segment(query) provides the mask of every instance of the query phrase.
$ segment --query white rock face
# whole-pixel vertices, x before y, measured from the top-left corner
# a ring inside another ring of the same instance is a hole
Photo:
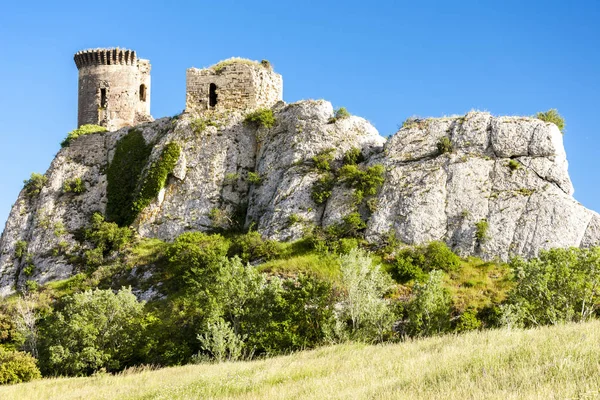
[[[366,239],[376,242],[392,233],[408,244],[442,240],[459,254],[506,259],[512,255],[535,256],[541,249],[575,246],[587,247],[600,245],[600,215],[585,208],[574,199],[561,133],[555,126],[536,119],[517,117],[492,117],[489,113],[472,112],[463,117],[417,120],[410,122],[387,141],[364,119],[353,116],[332,122],[333,109],[329,102],[310,100],[287,105],[279,102],[274,108],[277,123],[271,128],[257,128],[243,123],[244,116],[235,112],[217,117],[202,130],[194,129],[191,118],[185,115],[175,119],[166,118],[138,126],[146,141],[154,145],[148,164],[158,158],[167,142],[177,142],[183,151],[164,189],[153,203],[144,210],[133,225],[141,236],[172,240],[183,232],[191,230],[207,231],[219,226],[226,227],[241,217],[246,226],[251,225],[265,237],[281,240],[298,239],[309,225],[328,226],[339,222],[355,209],[351,189],[341,184],[335,185],[330,198],[319,206],[311,198],[312,187],[319,175],[310,159],[323,150],[333,149],[333,166],[340,166],[344,153],[354,147],[361,149],[365,167],[380,164],[385,167],[385,182],[375,197],[377,207],[372,213],[360,208],[361,214],[367,220]],[[58,153],[46,174],[48,181],[39,195],[31,198],[22,191],[13,207],[0,241],[0,296],[8,295],[30,279],[41,283],[64,278],[78,272],[68,257],[81,251],[76,233],[88,225],[93,212],[104,212],[106,207],[106,169],[112,159],[117,141],[129,131],[123,128],[117,132],[99,133],[80,138]],[[63,193],[64,181],[78,177],[84,179],[86,190],[83,194]],[[476,223],[487,220],[487,240],[476,240]],[[452,152],[440,154],[438,144],[446,136],[454,148]],[[18,242],[25,242],[27,255],[17,259],[15,252]]]

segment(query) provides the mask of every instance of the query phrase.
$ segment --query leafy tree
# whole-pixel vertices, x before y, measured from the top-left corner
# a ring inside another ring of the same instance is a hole
[[[451,301],[449,294],[443,285],[443,272],[439,270],[435,270],[429,273],[427,281],[423,284],[416,282],[413,290],[414,296],[407,306],[407,314],[408,320],[404,331],[411,337],[429,336],[446,332],[450,329],[450,323]]]
[[[564,322],[575,322],[586,321],[598,314],[600,307],[600,248],[585,249],[572,248],[568,249],[555,249],[540,252],[539,257],[526,261],[520,258],[516,258],[511,261],[510,266],[514,273],[516,285],[509,294],[508,305],[504,307],[505,315],[505,324],[516,326],[529,326],[552,325]]]
[[[340,255],[341,277],[342,290],[340,307],[336,309],[336,317],[338,321],[337,333],[340,337],[344,332],[339,329],[347,331],[352,338],[369,341],[382,341],[386,335],[392,331],[393,315],[388,300],[383,298],[391,286],[391,278],[381,270],[379,265],[373,267],[371,257],[363,250],[356,248],[351,250],[348,254]]]
[[[87,375],[102,368],[108,371],[117,371],[134,364],[138,359],[143,347],[141,339],[145,328],[145,316],[142,303],[138,302],[130,288],[124,288],[114,294],[111,290],[97,289],[76,294],[67,298],[62,309],[55,312],[46,322],[43,329],[44,339],[41,355],[43,369],[49,375]]]

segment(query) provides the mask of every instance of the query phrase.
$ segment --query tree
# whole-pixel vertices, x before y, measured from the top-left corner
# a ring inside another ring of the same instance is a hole
[[[410,336],[428,336],[445,332],[450,329],[450,322],[451,300],[449,294],[443,286],[443,279],[444,273],[440,270],[434,270],[428,274],[428,279],[424,284],[416,283],[413,290],[414,296],[407,307],[407,314],[408,320],[406,326],[406,333]]]
[[[391,286],[391,278],[378,266],[372,266],[372,260],[368,253],[355,247],[348,254],[340,255],[341,279],[343,290],[341,297],[341,307],[336,310],[336,316],[338,323],[348,321],[348,325],[344,327],[349,331],[351,337],[361,340],[371,340],[382,341],[385,334],[392,331],[393,316],[388,300],[383,298]]]
[[[515,277],[516,285],[509,294],[508,304],[504,306],[505,312],[505,323],[515,326],[529,326],[552,325],[564,322],[575,322],[586,321],[593,317],[598,312],[600,305],[600,248],[585,249],[571,248],[569,249],[555,249],[540,252],[539,257],[526,261],[520,258],[516,258],[511,261],[510,265]]]
[[[42,366],[48,374],[86,375],[103,368],[109,371],[117,371],[135,363],[136,357],[140,352],[142,335],[145,328],[143,304],[137,301],[130,288],[123,288],[115,294],[110,290],[94,290],[76,294],[66,299],[66,304],[49,319],[44,327],[44,345],[41,354],[43,362]]]

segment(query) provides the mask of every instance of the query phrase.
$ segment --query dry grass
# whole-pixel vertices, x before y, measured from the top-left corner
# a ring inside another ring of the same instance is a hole
[[[600,320],[589,323],[519,331],[498,330],[432,338],[392,345],[339,345],[260,361],[176,367],[157,370],[130,371],[117,376],[103,375],[87,378],[49,379],[0,388],[0,398],[5,399],[294,399],[500,399],[591,399],[600,397]]]

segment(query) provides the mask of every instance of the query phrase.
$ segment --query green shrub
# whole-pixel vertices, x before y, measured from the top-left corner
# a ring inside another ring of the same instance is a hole
[[[53,314],[44,327],[44,337],[41,355],[41,366],[47,375],[88,375],[104,367],[108,371],[118,371],[135,363],[136,355],[143,349],[142,336],[145,326],[143,303],[138,302],[131,289],[122,289],[116,293],[111,290],[95,290],[76,294],[66,298],[64,307]]]
[[[423,284],[416,282],[413,291],[414,296],[407,306],[406,311],[408,321],[403,328],[405,333],[412,337],[416,337],[429,336],[446,332],[450,330],[451,306],[451,300],[449,295],[443,284],[443,272],[438,269],[429,273],[427,281]]]
[[[329,148],[320,151],[317,155],[313,156],[312,160],[316,169],[320,171],[329,171],[331,168],[330,164],[334,158],[335,148]]]
[[[236,361],[241,357],[245,338],[235,333],[228,322],[224,321],[222,318],[218,318],[215,322],[207,324],[207,328],[204,334],[197,334],[197,339],[200,341],[202,349],[210,353],[216,362],[230,361]]]
[[[311,197],[316,204],[324,204],[331,195],[335,182],[334,174],[327,173],[314,182],[311,192]]]
[[[198,135],[202,133],[208,126],[211,126],[218,127],[218,124],[210,119],[211,118],[195,118],[197,119],[193,119],[190,123],[191,128],[194,133]]]
[[[556,109],[551,109],[545,112],[538,112],[535,117],[545,122],[554,123],[558,127],[560,131],[564,134],[565,122],[564,118],[560,115]]]
[[[539,257],[526,261],[520,258],[513,259],[510,263],[516,284],[509,294],[508,301],[509,307],[504,307],[505,320],[514,326],[530,326],[551,325],[567,322],[577,322],[586,321],[598,315],[600,308],[600,293],[598,289],[600,285],[600,248],[585,249],[571,248],[569,249],[555,249],[540,252]]]
[[[47,177],[41,174],[36,173],[32,173],[29,180],[24,180],[24,188],[25,192],[28,197],[34,197],[38,195],[41,191],[44,186],[47,182]]]
[[[259,173],[250,171],[247,174],[247,178],[250,183],[255,185],[259,185],[262,183],[262,179]]]
[[[488,232],[489,226],[487,219],[482,219],[476,223],[476,229],[475,236],[478,242],[481,244],[485,243],[489,238]]]
[[[440,154],[451,153],[453,150],[453,146],[449,138],[444,136],[438,141],[437,146],[438,150]]]
[[[425,278],[427,273],[434,270],[442,270],[448,272],[456,271],[460,268],[461,262],[460,258],[449,249],[445,243],[438,241],[434,241],[426,245],[407,247],[400,250],[396,256],[396,279],[401,282],[406,282],[413,279],[421,281]]]
[[[516,160],[512,159],[508,162],[507,166],[510,168],[511,172],[514,171],[515,171],[521,168],[521,164]]]
[[[37,366],[37,361],[34,357],[27,353],[16,351],[10,351],[4,350],[0,345],[0,385],[5,384],[12,384],[24,382],[28,382],[32,380],[41,378],[40,372]]]
[[[357,190],[360,190],[364,196],[370,196],[375,195],[377,191],[384,181],[384,166],[377,164],[361,170],[357,165],[344,165],[339,171],[339,177],[340,181]]]
[[[343,159],[343,163],[346,165],[355,165],[359,163],[364,161],[364,157],[360,149],[359,148],[353,147],[345,153]]]
[[[334,123],[338,120],[347,118],[351,116],[351,115],[347,110],[345,107],[340,107],[334,111],[334,116],[330,118],[328,122],[330,123]]]
[[[140,188],[135,197],[133,204],[133,213],[135,217],[151,203],[158,195],[160,191],[165,185],[168,177],[172,172],[180,156],[181,149],[179,145],[173,142],[169,142],[164,148],[159,158],[153,162],[148,170],[144,175]]]
[[[106,215],[108,220],[116,222],[120,226],[127,226],[134,222],[137,213],[134,209],[134,203],[142,172],[148,161],[152,149],[152,145],[146,143],[142,134],[139,130],[131,129],[130,132],[118,141],[113,159],[108,168],[107,173],[107,198]]]
[[[237,256],[244,262],[251,262],[259,260],[266,261],[279,257],[283,251],[281,243],[271,240],[265,240],[257,231],[252,231],[245,234],[239,235],[233,238],[229,250],[228,254],[230,257]]]
[[[471,308],[464,311],[458,318],[456,322],[455,332],[460,333],[480,329],[483,323],[478,319],[476,310]]]
[[[173,275],[177,282],[182,280],[188,284],[197,285],[204,279],[214,273],[213,269],[218,267],[219,260],[227,255],[230,244],[225,238],[218,234],[209,235],[201,232],[186,232],[177,237],[173,243],[169,246],[165,253],[169,263],[169,270]]]
[[[64,193],[71,193],[80,194],[84,192],[85,192],[86,188],[85,189],[85,184],[81,178],[80,177],[76,177],[76,178],[66,180],[63,184],[63,188],[62,188]]]
[[[26,241],[20,240],[15,243],[15,258],[20,259],[26,254],[27,250],[28,244]]]
[[[248,114],[245,118],[244,122],[249,125],[254,125],[252,126],[259,127],[270,128],[274,126],[276,121],[272,109],[262,108]]]
[[[68,133],[67,137],[61,142],[61,147],[68,147],[72,141],[76,139],[81,136],[95,133],[108,131],[105,127],[100,126],[91,124],[87,124],[79,127],[80,128],[75,129]]]
[[[302,218],[297,214],[290,214],[288,217],[288,225],[291,226],[296,224],[302,222]]]

